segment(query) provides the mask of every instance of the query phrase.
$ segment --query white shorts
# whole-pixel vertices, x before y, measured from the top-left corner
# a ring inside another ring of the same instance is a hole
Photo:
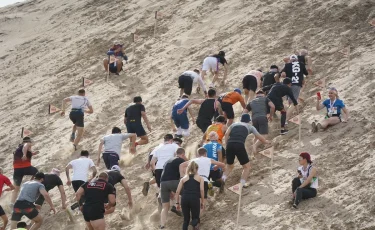
[[[210,70],[210,69],[214,71],[218,71],[218,63],[219,65],[217,58],[213,57],[206,57],[203,62],[202,71],[206,71]]]

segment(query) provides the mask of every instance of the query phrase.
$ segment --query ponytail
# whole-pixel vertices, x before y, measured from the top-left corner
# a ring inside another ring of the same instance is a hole
[[[190,161],[190,163],[189,163],[186,171],[186,175],[194,175],[196,174],[198,170],[198,166],[196,162],[194,161]]]

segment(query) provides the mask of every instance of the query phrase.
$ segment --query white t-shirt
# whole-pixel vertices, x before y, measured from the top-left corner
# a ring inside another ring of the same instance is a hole
[[[69,98],[71,99],[72,109],[80,109],[84,110],[87,107],[92,105],[86,96],[82,96],[76,95],[78,96],[70,96]]]
[[[204,178],[204,181],[209,181],[208,178],[210,173],[211,163],[211,159],[206,157],[200,157],[192,160],[193,161],[197,163],[198,167],[198,174]]]
[[[104,152],[116,152],[119,156],[121,152],[122,142],[130,137],[130,134],[126,133],[125,134],[117,133],[116,134],[112,134],[104,136],[101,140],[104,144]]]
[[[159,150],[157,149],[164,145],[164,143],[162,143],[160,144],[152,150],[150,154],[149,155],[153,156],[156,151],[157,150]]]
[[[311,165],[309,163],[307,167],[305,172],[303,169],[303,166],[298,167],[298,170],[301,171],[302,177],[303,178],[300,178],[301,183],[303,183],[308,177],[311,171],[311,169],[314,167]],[[313,188],[317,189],[318,187],[318,177],[313,177],[313,178],[310,184],[310,187]]]
[[[154,152],[153,157],[157,158],[157,161],[155,169],[163,169],[164,165],[167,161],[175,156],[176,152],[179,147],[177,144],[173,143],[171,144],[165,144],[157,148],[158,149]]]
[[[72,181],[80,180],[86,182],[87,180],[89,171],[91,167],[95,166],[94,162],[90,159],[86,157],[80,157],[80,158],[73,160],[67,165],[72,165],[73,172]]]
[[[181,75],[187,75],[191,77],[193,81],[193,83],[199,83],[199,84],[203,90],[204,91],[206,91],[206,88],[204,83],[200,75],[197,73],[193,71],[186,71]]]

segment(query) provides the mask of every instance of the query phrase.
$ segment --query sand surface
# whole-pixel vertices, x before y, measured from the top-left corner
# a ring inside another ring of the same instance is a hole
[[[266,69],[272,64],[282,65],[282,58],[303,47],[308,48],[313,59],[314,76],[310,76],[303,96],[305,100],[302,116],[302,149],[298,143],[298,125],[289,124],[290,132],[285,136],[278,136],[278,120],[274,121],[270,137],[275,141],[275,154],[272,178],[270,174],[270,160],[258,154],[252,164],[249,193],[243,196],[239,227],[235,227],[238,196],[230,191],[210,198],[208,210],[202,218],[202,229],[375,229],[374,215],[375,211],[375,157],[374,104],[375,28],[368,23],[375,15],[375,4],[369,0],[290,1],[286,0],[269,1],[203,0],[168,1],[130,0],[121,1],[87,0],[33,0],[0,9],[0,138],[0,164],[7,176],[12,177],[12,153],[19,142],[22,126],[31,131],[36,143],[34,148],[42,153],[32,160],[37,169],[47,172],[53,167],[63,169],[70,160],[77,158],[79,151],[74,152],[69,139],[71,124],[67,116],[61,118],[59,114],[47,115],[49,103],[61,108],[62,98],[75,94],[85,77],[94,82],[85,88],[94,108],[94,114],[86,116],[86,130],[81,148],[88,149],[95,161],[100,137],[110,132],[111,127],[116,125],[123,128],[123,112],[135,95],[142,95],[153,130],[148,145],[139,147],[135,157],[131,156],[125,147],[122,154],[123,171],[132,189],[135,205],[130,220],[125,217],[129,214],[126,196],[122,187],[118,189],[118,205],[114,214],[106,217],[109,229],[156,229],[159,223],[158,215],[153,214],[157,208],[155,197],[156,188],[151,188],[148,198],[141,194],[142,184],[151,174],[143,169],[149,148],[159,144],[164,134],[171,132],[169,117],[171,106],[178,97],[177,79],[182,71],[200,67],[204,57],[220,50],[225,50],[230,67],[227,86],[217,88],[220,93],[241,86],[241,78],[250,70],[260,68]],[[309,125],[313,120],[323,118],[324,112],[315,111],[315,94],[319,89],[327,98],[327,92],[312,83],[326,77],[326,86],[335,86],[351,113],[351,120],[346,124],[339,124],[323,133],[311,134]],[[296,170],[300,151],[309,151],[319,171],[320,183],[318,197],[302,203],[298,210],[292,210],[288,202],[290,198],[290,184]],[[105,56],[105,52],[114,40],[124,41],[130,61],[121,76],[111,76],[107,83],[101,61]],[[65,213],[61,211],[60,197],[56,189],[49,193],[60,212],[53,216],[48,214],[48,204],[42,210],[46,220],[41,229],[84,229],[83,216],[77,215],[75,223],[70,222]],[[186,139],[184,145],[192,157],[201,132],[193,125],[191,137]],[[172,213],[169,218],[167,229],[181,229],[182,219]],[[238,183],[241,170],[237,162],[235,169],[227,183],[227,187]],[[350,73],[346,57],[338,52],[350,44]],[[161,12],[155,39],[153,35],[156,9]],[[0,202],[5,207],[9,202],[11,193],[4,193]],[[73,202],[73,188],[65,186],[69,201]],[[133,45],[131,34],[136,31],[139,36]],[[242,112],[237,104],[236,109],[237,118]],[[195,99],[203,96],[194,94]],[[196,105],[193,113],[198,114]]]

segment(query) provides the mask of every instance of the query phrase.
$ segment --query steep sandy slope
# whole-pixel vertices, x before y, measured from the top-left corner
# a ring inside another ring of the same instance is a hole
[[[301,47],[308,47],[313,58],[315,75],[310,78],[305,94],[302,129],[304,148],[298,148],[298,128],[291,123],[289,135],[277,138],[277,130],[272,132],[276,145],[272,184],[269,159],[258,156],[252,167],[250,192],[243,197],[239,228],[235,227],[238,197],[229,191],[211,198],[209,208],[202,220],[202,229],[374,229],[374,161],[374,79],[374,48],[375,29],[367,23],[375,14],[374,2],[365,0],[289,1],[237,1],[233,0],[161,1],[107,1],[101,0],[79,1],[35,0],[0,9],[0,66],[1,88],[0,137],[1,165],[9,177],[12,173],[12,152],[19,141],[21,126],[30,129],[41,154],[32,161],[39,169],[47,171],[54,167],[62,169],[68,161],[77,157],[79,152],[73,152],[69,138],[71,124],[67,117],[46,114],[49,103],[59,106],[62,99],[75,93],[80,86],[83,77],[93,80],[93,84],[87,87],[88,95],[93,104],[95,113],[86,117],[86,131],[82,147],[97,155],[98,138],[109,132],[112,126],[122,124],[124,110],[134,96],[142,95],[153,129],[149,145],[140,147],[135,158],[123,151],[123,172],[129,181],[136,204],[131,220],[124,219],[128,212],[124,191],[119,188],[119,203],[116,213],[106,218],[111,229],[154,229],[158,226],[157,215],[149,216],[157,209],[153,194],[157,191],[153,187],[147,199],[140,193],[143,182],[151,175],[143,169],[148,149],[158,144],[165,133],[170,132],[168,117],[171,105],[178,95],[177,78],[182,71],[199,67],[204,57],[220,50],[226,50],[231,69],[227,86],[219,89],[220,93],[241,86],[241,77],[250,70],[261,67],[265,70],[272,64],[282,65],[282,57]],[[314,110],[315,94],[319,89],[311,83],[327,76],[327,85],[335,86],[351,111],[350,123],[338,125],[323,133],[311,134],[308,123],[324,115]],[[291,210],[287,202],[290,198],[290,182],[295,172],[298,154],[301,150],[310,152],[319,168],[320,186],[318,198],[301,203],[299,210]],[[121,76],[112,76],[107,84],[101,61],[113,40],[122,40],[127,46],[130,61]],[[84,229],[83,216],[77,216],[77,223],[69,223],[65,213],[61,212],[54,216],[47,216],[42,229]],[[201,133],[195,126],[186,146],[191,156]],[[348,73],[346,58],[337,51],[351,45],[351,67]],[[179,229],[183,219],[171,215],[168,225],[169,229]],[[237,184],[241,170],[238,165],[226,185]],[[153,38],[154,10],[158,10],[162,13],[157,25],[157,36]],[[137,31],[140,37],[135,44],[135,53],[132,53],[131,33]],[[59,195],[53,190],[53,201],[60,208]],[[9,204],[9,194],[4,194],[1,204]],[[69,199],[73,199],[73,189],[66,186]],[[277,129],[277,121],[271,126]],[[236,106],[238,116],[241,109]],[[45,207],[44,216],[49,211]]]

